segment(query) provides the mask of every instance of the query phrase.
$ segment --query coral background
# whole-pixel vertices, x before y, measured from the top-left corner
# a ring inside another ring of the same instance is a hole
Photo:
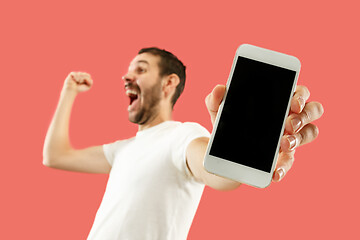
[[[320,101],[325,109],[324,117],[316,122],[321,133],[314,143],[298,148],[294,166],[281,183],[275,183],[263,190],[245,186],[231,192],[220,192],[206,188],[189,234],[189,239],[359,239],[360,196],[358,183],[360,164],[358,152],[359,136],[359,72],[359,2],[354,0],[332,1],[218,1],[96,1],[74,0],[53,1],[37,0],[30,1],[18,0],[0,2],[0,52],[1,156],[0,239],[86,239],[104,192],[108,176],[68,172],[46,168],[42,164],[42,150],[44,138],[56,106],[64,79],[70,71],[88,71],[95,81],[92,90],[78,96],[73,109],[70,132],[73,145],[78,148],[106,143],[133,136],[138,128],[126,120],[128,100],[125,96],[121,77],[126,71],[131,60],[142,47],[157,46],[173,52],[187,65],[187,81],[184,93],[175,107],[175,120],[199,122],[211,131],[211,124],[203,99],[217,83],[226,83],[236,48],[244,42],[297,56],[302,62],[299,84],[306,85],[311,91],[311,100]]]

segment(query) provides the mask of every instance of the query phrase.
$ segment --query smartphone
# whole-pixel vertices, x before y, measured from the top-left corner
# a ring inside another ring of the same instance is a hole
[[[247,44],[243,44],[237,49],[227,84],[224,98],[220,105],[204,160],[204,167],[208,172],[249,185],[260,188],[264,188],[270,185],[279,151],[280,141],[284,131],[285,120],[289,113],[291,100],[296,86],[301,64],[296,57]]]

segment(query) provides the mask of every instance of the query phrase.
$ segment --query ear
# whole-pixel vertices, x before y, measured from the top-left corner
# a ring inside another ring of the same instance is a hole
[[[163,78],[162,84],[162,88],[165,98],[171,98],[175,92],[175,90],[177,86],[180,82],[180,79],[178,75],[173,73]]]

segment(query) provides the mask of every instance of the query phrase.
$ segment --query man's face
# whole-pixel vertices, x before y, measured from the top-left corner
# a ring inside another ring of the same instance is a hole
[[[154,119],[158,114],[160,109],[159,103],[161,99],[161,79],[159,75],[160,70],[158,64],[160,60],[160,56],[155,56],[149,53],[142,53],[135,57],[130,64],[127,74],[123,78],[125,85],[126,94],[129,98],[130,103],[128,107],[129,116],[129,120],[134,123],[141,125],[146,124],[150,120]]]

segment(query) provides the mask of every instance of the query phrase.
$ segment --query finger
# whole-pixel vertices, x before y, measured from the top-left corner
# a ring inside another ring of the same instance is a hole
[[[217,85],[213,90],[206,98],[206,104],[209,111],[213,112],[217,112],[220,104],[222,100],[225,93],[225,86],[223,85]]]
[[[287,135],[283,136],[280,143],[282,153],[283,152],[288,153],[295,150],[296,148],[300,146],[311,142],[316,139],[319,134],[319,130],[317,126],[313,124],[307,124],[306,126],[297,133],[293,135]]]
[[[68,77],[73,78],[74,78],[75,73],[74,72],[70,72],[68,76]]]
[[[90,74],[83,72],[73,72],[72,77],[73,75],[73,80],[77,82],[76,83],[80,84],[84,84],[90,86],[91,86],[93,81],[92,80]]]
[[[291,112],[298,113],[300,113],[303,109],[305,106],[306,102],[309,98],[310,96],[310,92],[307,87],[298,85],[294,93],[291,103]]]
[[[91,86],[93,82],[93,81],[90,74],[86,73],[81,73],[80,75],[82,80],[81,83],[83,83],[89,86]]]
[[[74,72],[70,72],[68,76],[70,79],[76,82],[77,82],[76,75],[76,73]]]
[[[210,114],[212,123],[213,123],[215,119],[220,105],[223,98],[225,94],[226,88],[224,85],[217,85],[210,94],[206,97],[205,101],[209,114]]]
[[[81,77],[82,79],[81,74],[80,72],[74,72],[72,73],[73,79],[74,81],[79,84],[79,83],[83,82],[82,81]]]
[[[308,124],[300,131],[296,134],[295,133],[295,137],[298,139],[296,141],[299,147],[300,146],[309,143],[316,139],[319,134],[319,130],[317,126],[313,124]]]
[[[290,151],[292,152],[284,153],[286,152],[279,153],[278,161],[277,162],[274,173],[273,174],[273,181],[278,182],[282,180],[287,173],[291,168],[294,162],[294,157],[295,151]]]
[[[299,131],[305,126],[309,123],[310,123],[318,119],[323,115],[324,111],[323,107],[320,103],[316,102],[310,102],[306,104],[304,108],[300,114],[296,114],[294,113],[289,116],[286,120],[285,125],[285,131],[288,133],[293,134]]]
[[[85,72],[80,72],[78,73],[81,78],[90,78],[91,77],[90,74],[89,74]]]
[[[300,142],[299,143],[300,138],[296,138],[296,136],[292,135],[285,135],[281,138],[280,145],[280,151],[285,152],[290,152],[294,150],[295,150],[296,147],[299,146]]]

